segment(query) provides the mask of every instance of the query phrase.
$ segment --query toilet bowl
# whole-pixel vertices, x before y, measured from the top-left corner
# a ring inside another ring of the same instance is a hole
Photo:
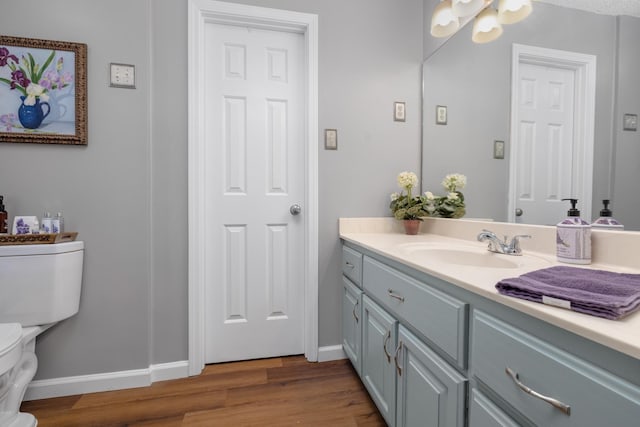
[[[22,372],[21,368],[24,354],[22,343],[22,328],[20,324],[14,323],[9,324],[0,324],[0,426],[15,427],[31,427],[37,425],[36,418],[29,414],[19,413],[14,409],[15,403],[15,397],[12,392]]]
[[[78,312],[79,307],[84,250],[83,241],[45,245],[7,246],[0,247],[0,427],[35,427],[38,421],[32,415],[18,412],[27,387],[33,378],[37,369],[37,360],[35,352],[36,337],[42,332]]]

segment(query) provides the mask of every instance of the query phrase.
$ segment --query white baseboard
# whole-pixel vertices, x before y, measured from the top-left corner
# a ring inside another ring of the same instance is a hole
[[[318,351],[318,362],[324,362],[328,361],[344,359],[347,357],[343,350],[342,345],[335,345],[333,346],[328,346],[320,347]]]
[[[188,377],[188,361],[183,361],[152,365],[147,369],[134,370],[78,376],[32,381],[27,388],[24,399],[26,401],[81,394],[149,386],[153,382]]]
[[[132,370],[98,374],[85,375],[32,381],[27,388],[24,399],[26,401],[73,395],[149,386],[153,382],[189,377],[188,360],[152,365],[146,369]],[[318,351],[318,362],[324,362],[334,360],[345,359],[346,357],[341,345],[320,347]]]

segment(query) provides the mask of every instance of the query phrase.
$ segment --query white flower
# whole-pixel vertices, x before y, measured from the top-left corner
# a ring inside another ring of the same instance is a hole
[[[459,198],[458,194],[454,192],[450,192],[449,194],[448,192],[447,199],[448,199],[452,201],[457,201]]]
[[[442,182],[443,187],[444,187],[450,191],[455,191],[455,190],[464,188],[466,184],[467,180],[466,176],[461,174],[456,173],[454,174],[450,174],[446,176]]]
[[[399,193],[395,192],[390,195],[390,197],[391,201],[395,201],[396,200],[400,197]]]
[[[435,199],[435,197],[433,193],[429,191],[428,191],[424,193],[424,194],[427,200],[431,201]]]
[[[400,187],[405,188],[412,188],[417,185],[418,181],[418,179],[415,173],[411,172],[406,172],[406,171],[400,173],[397,178],[397,181]]]
[[[33,106],[36,102],[36,97],[40,97],[43,102],[47,102],[49,100],[49,96],[45,92],[45,88],[37,84],[32,83],[26,88],[27,96],[25,100],[24,99],[24,104],[28,106]]]

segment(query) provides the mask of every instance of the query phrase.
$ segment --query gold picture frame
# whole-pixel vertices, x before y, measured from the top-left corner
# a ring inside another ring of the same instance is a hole
[[[87,45],[81,43],[24,38],[8,36],[0,36],[0,142],[50,144],[87,145]]]

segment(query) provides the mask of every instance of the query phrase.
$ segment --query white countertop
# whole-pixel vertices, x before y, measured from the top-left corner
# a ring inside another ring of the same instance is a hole
[[[469,291],[542,320],[633,357],[640,360],[640,310],[620,320],[610,320],[499,294],[495,288],[496,283],[505,278],[518,276],[527,272],[555,265],[570,265],[557,263],[554,253],[532,251],[522,244],[527,262],[515,268],[490,268],[429,262],[422,258],[415,258],[405,249],[416,243],[432,244],[438,246],[467,247],[473,250],[486,249],[487,244],[475,241],[475,237],[484,227],[510,235],[526,233],[534,235],[532,240],[548,239],[555,231],[554,227],[531,227],[500,223],[475,222],[470,220],[441,220],[427,219],[420,234],[413,236],[404,234],[396,221],[390,218],[375,218],[355,219],[340,219],[340,238],[465,289]],[[623,263],[616,265],[600,262],[596,258],[592,264],[575,266],[621,272],[640,273],[640,267]],[[613,235],[612,239],[621,238],[640,242],[640,233],[633,233],[630,238],[626,233],[622,236]],[[597,239],[598,243],[610,237],[602,232]],[[518,257],[494,254],[499,257],[505,257],[517,263]],[[530,247],[548,248],[534,243]],[[637,252],[626,247],[626,252]],[[505,233],[511,227],[514,233]]]

